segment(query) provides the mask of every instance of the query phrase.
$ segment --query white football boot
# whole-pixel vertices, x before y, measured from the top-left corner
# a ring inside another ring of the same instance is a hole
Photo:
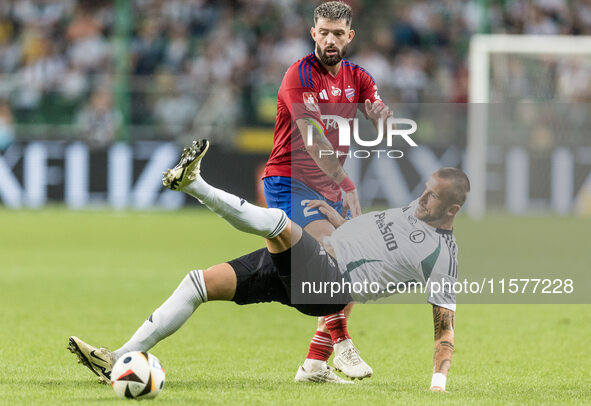
[[[336,370],[340,371],[352,379],[360,379],[371,377],[373,373],[372,368],[359,356],[359,352],[353,344],[352,339],[346,339],[334,344],[334,354],[333,364]]]
[[[78,363],[81,363],[90,369],[93,373],[97,375],[99,383],[106,384],[111,384],[111,370],[116,360],[115,359],[114,354],[105,348],[96,348],[79,339],[78,337],[73,336],[69,338],[68,350],[78,356]]]
[[[351,384],[354,382],[345,380],[335,374],[331,368],[327,366],[321,369],[313,371],[306,371],[301,365],[298,370],[294,379],[295,382],[303,382],[326,383],[347,384]]]
[[[172,190],[179,190],[191,183],[199,176],[199,169],[201,160],[209,148],[209,142],[204,139],[194,141],[190,147],[184,149],[179,162],[175,167],[164,172],[162,180],[164,186]]]

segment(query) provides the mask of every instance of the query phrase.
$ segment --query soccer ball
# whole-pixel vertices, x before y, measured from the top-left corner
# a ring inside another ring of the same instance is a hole
[[[145,352],[134,351],[126,353],[119,358],[113,367],[111,374],[112,385],[115,392],[120,398],[144,399],[153,398],[161,391],[164,385],[165,377],[165,373],[159,360],[153,355]]]

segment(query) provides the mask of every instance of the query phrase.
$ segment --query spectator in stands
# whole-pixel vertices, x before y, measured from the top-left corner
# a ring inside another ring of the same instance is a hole
[[[99,19],[93,14],[91,10],[79,5],[75,10],[71,23],[67,26],[66,37],[68,41],[67,50],[69,58],[73,64],[85,70],[89,73],[97,73],[103,71],[108,71],[108,63],[111,50],[109,44],[102,34],[103,28]]]
[[[115,139],[116,133],[122,122],[122,117],[120,112],[114,108],[112,96],[110,92],[105,89],[99,88],[92,93],[89,103],[79,112],[77,119],[77,124],[82,138],[93,148],[97,149],[104,148],[111,144]]]
[[[184,134],[190,130],[198,108],[195,98],[180,89],[173,75],[167,72],[163,72],[156,76],[156,102],[153,111],[154,116],[161,130],[161,135],[173,138],[176,136]]]
[[[0,100],[0,151],[6,150],[12,143],[14,139],[14,135],[13,118],[11,108],[9,103],[5,100]]]
[[[137,75],[149,75],[154,73],[160,63],[164,60],[165,48],[166,44],[161,31],[160,23],[156,17],[148,17],[143,23],[138,36],[133,42],[132,46],[133,56],[133,73]]]
[[[147,126],[155,121],[172,131],[183,131],[185,124],[173,130],[162,116],[174,106],[187,105],[180,116],[185,117],[195,109],[194,125],[204,125],[218,139],[231,143],[232,130],[236,124],[272,125],[273,111],[267,107],[276,104],[268,97],[280,83],[285,67],[310,46],[306,27],[312,23],[303,18],[318,0],[300,2],[267,0],[222,2],[211,0],[130,0],[132,4],[131,75],[144,76],[130,80],[133,125]],[[476,0],[377,0],[373,1],[345,0],[356,8],[358,33],[373,33],[365,42],[367,46],[352,48],[348,58],[370,68],[379,83],[382,97],[386,100],[401,100],[405,102],[462,102],[467,100],[467,52],[470,35],[479,32],[522,34],[591,34],[591,0],[508,0],[501,2],[483,2]],[[55,117],[54,112],[36,114],[52,104],[52,98],[59,93],[71,106],[88,97],[87,92],[102,80],[101,75],[112,75],[115,70],[114,46],[116,4],[112,1],[72,0],[0,0],[0,97],[10,101],[16,124]],[[560,66],[556,93],[559,97],[591,100],[591,86],[572,84],[577,82],[588,83],[591,69],[588,62],[582,61],[571,66],[567,63]],[[154,85],[154,76],[164,71],[171,73],[179,93],[148,95]],[[514,78],[514,92],[529,87],[525,80]],[[93,96],[89,100],[103,99],[102,104],[111,104],[109,95]],[[110,139],[113,131],[109,130],[97,139]],[[80,116],[107,117],[111,113],[100,113]],[[519,74],[520,67],[510,64],[509,68]],[[82,111],[92,111],[92,101]],[[104,119],[108,123],[118,123],[117,119]],[[69,112],[60,116],[75,117]]]

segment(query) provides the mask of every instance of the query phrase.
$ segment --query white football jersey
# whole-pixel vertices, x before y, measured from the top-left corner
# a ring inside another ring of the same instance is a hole
[[[454,311],[456,307],[456,298],[451,287],[457,280],[457,248],[453,234],[450,230],[437,229],[414,217],[419,200],[415,200],[407,207],[370,212],[347,221],[330,236],[325,239],[325,244],[333,247],[339,267],[345,279],[353,283],[358,282],[362,284],[377,283],[380,288],[376,293],[365,289],[360,292],[351,291],[354,301],[363,302],[394,294],[391,288],[393,284],[416,282],[422,283],[429,295],[428,302]],[[438,289],[429,289],[433,282],[440,284]],[[452,285],[443,284],[444,280]]]

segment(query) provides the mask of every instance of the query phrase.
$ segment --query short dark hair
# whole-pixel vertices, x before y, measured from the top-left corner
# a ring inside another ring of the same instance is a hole
[[[320,4],[314,11],[314,23],[316,24],[319,18],[325,18],[331,20],[339,20],[344,19],[348,27],[352,26],[351,25],[352,19],[352,11],[350,6],[345,3],[341,1],[331,1]]]
[[[449,200],[451,204],[459,204],[461,207],[465,202],[470,191],[470,182],[468,177],[462,170],[451,167],[446,167],[439,170],[434,174],[440,178],[445,179],[451,182],[453,186],[452,190],[449,191]]]

